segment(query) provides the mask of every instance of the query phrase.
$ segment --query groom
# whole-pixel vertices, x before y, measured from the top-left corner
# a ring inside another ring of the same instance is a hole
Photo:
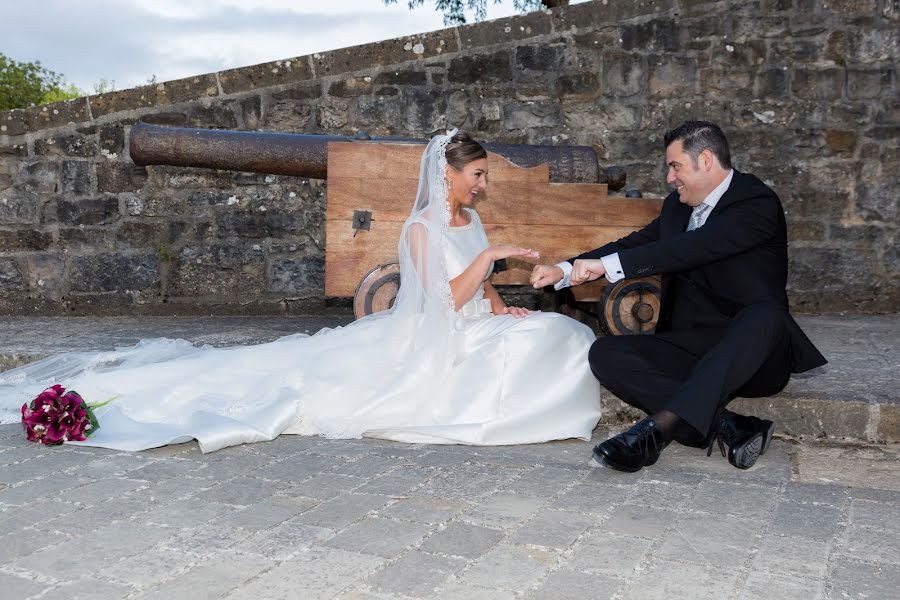
[[[609,281],[658,274],[662,275],[662,303],[655,336],[610,336],[598,338],[588,353],[593,375],[613,394],[649,415],[628,430],[594,447],[594,458],[617,470],[632,472],[655,463],[663,449],[673,440],[693,447],[710,447],[716,441],[733,466],[749,469],[766,450],[775,428],[771,421],[736,414],[724,408],[735,397],[761,397],[776,394],[786,386],[792,372],[802,372],[827,363],[790,315],[785,287],[787,275],[787,239],[784,213],[778,196],[755,176],[733,170],[727,138],[717,125],[703,121],[688,121],[664,135],[668,183],[676,188],[665,200],[659,217],[637,232],[557,265],[536,265],[530,279],[535,288],[553,284],[558,289],[606,276]]]

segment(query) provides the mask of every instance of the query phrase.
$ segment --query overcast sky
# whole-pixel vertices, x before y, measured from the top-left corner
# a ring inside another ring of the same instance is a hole
[[[303,55],[443,28],[442,15],[433,10],[433,0],[427,0],[424,6],[410,11],[405,0],[388,7],[380,0],[0,0],[0,52],[18,61],[40,61],[46,67],[65,76],[67,81],[90,93],[101,79],[114,81],[117,90],[144,84],[153,76],[162,81]],[[489,19],[514,14],[511,0],[496,6],[490,0]]]

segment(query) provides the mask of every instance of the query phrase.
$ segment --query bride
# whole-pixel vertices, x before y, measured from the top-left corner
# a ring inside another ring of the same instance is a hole
[[[197,439],[203,453],[238,444],[270,440],[281,434],[321,435],[336,438],[372,437],[405,442],[492,445],[533,443],[566,438],[589,439],[599,418],[600,386],[589,370],[587,351],[596,337],[588,327],[562,315],[507,306],[489,281],[494,261],[510,257],[538,258],[534,251],[509,245],[490,246],[472,202],[487,185],[487,153],[467,133],[455,131],[432,138],[423,155],[416,200],[398,243],[402,284],[393,307],[340,328],[323,330],[312,336],[291,335],[267,344],[229,348],[196,347],[183,340],[146,340],[133,347],[107,352],[61,354],[0,374],[0,410],[8,414],[54,383],[76,390],[91,403],[115,396],[115,401],[95,410],[101,426],[87,441],[69,443],[135,451]]]

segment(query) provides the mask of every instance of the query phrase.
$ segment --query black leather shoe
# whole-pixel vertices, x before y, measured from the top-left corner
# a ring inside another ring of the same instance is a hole
[[[613,437],[597,445],[593,450],[594,457],[614,469],[626,472],[636,472],[645,466],[649,466],[656,463],[662,450],[668,445],[669,441],[664,440],[653,419],[645,418],[637,423],[628,430]]]
[[[723,410],[719,418],[708,448],[708,456],[712,451],[712,445],[716,441],[723,456],[727,456],[730,463],[740,469],[747,469],[753,466],[757,461],[768,449],[774,434],[774,423],[769,420],[760,419],[754,416],[748,416],[740,415],[728,410]],[[726,454],[726,445],[728,449]]]

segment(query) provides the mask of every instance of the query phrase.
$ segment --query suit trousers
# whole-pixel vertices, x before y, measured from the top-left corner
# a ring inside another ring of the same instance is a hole
[[[744,307],[725,326],[666,331],[647,336],[610,336],[598,338],[591,348],[589,355],[590,366],[596,378],[612,393],[627,403],[649,414],[665,410],[672,411],[697,431],[692,436],[676,430],[676,440],[708,436],[718,410],[736,397],[762,397],[776,394],[784,388],[790,378],[791,368],[787,310],[780,305],[764,303]]]

